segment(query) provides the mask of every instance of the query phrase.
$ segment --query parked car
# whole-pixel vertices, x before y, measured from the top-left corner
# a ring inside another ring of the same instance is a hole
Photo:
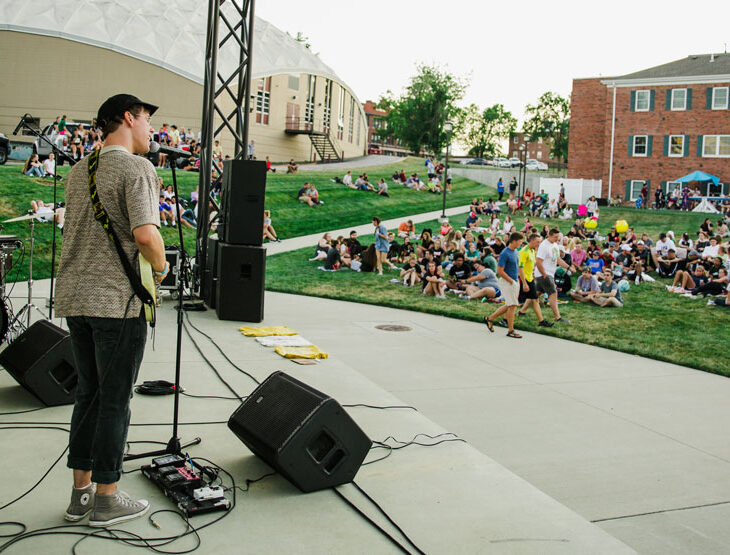
[[[508,160],[510,164],[510,167],[521,167],[522,163],[520,159],[516,157],[513,157]]]
[[[547,164],[534,159],[528,159],[525,166],[526,170],[533,170],[544,171],[548,169]]]
[[[466,162],[466,165],[487,165],[487,163],[484,159],[476,158]]]
[[[81,125],[88,127],[88,124],[82,124],[75,122],[66,122],[66,135],[56,137],[56,145],[69,155],[71,153],[70,140],[75,130]],[[39,160],[44,160],[51,151],[51,146],[44,140],[37,138],[33,144],[33,152],[39,155]],[[47,139],[51,140],[53,128],[53,124],[48,124],[43,128],[42,133]],[[57,162],[59,166],[64,165],[65,160],[61,157],[57,157]],[[62,141],[60,137],[64,137]]]
[[[506,168],[511,168],[512,166],[510,161],[505,158],[499,157],[501,158],[495,158],[494,163],[495,167]]]
[[[10,145],[8,137],[1,133],[0,134],[0,165],[6,164],[10,151]]]

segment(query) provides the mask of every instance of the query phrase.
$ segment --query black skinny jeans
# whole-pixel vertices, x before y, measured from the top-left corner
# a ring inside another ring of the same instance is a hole
[[[119,481],[120,477],[130,417],[130,399],[142,360],[146,339],[146,321],[141,317],[121,319],[87,317],[67,317],[78,377],[78,383],[70,430],[69,451],[67,466],[72,469],[92,471],[92,482],[107,484]]]

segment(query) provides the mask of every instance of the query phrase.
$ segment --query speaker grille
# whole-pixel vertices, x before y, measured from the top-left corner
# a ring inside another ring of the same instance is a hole
[[[279,451],[316,410],[331,398],[299,382],[294,382],[285,375],[272,379],[278,374],[272,374],[248,397],[231,417],[231,421],[235,420],[236,426],[244,429],[265,449],[271,452]]]

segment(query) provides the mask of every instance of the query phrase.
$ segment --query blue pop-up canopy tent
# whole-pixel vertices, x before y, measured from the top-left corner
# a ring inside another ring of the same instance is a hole
[[[673,180],[676,182],[690,182],[697,181],[699,182],[712,181],[716,186],[719,182],[719,178],[698,170],[680,178]]]

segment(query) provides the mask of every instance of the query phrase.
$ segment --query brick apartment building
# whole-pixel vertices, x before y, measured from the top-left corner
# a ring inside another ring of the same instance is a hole
[[[407,156],[409,152],[408,148],[403,146],[391,136],[384,141],[377,133],[377,131],[386,127],[386,118],[388,113],[375,107],[375,103],[369,100],[363,103],[363,106],[367,121],[368,131],[368,154],[381,154],[397,156]]]
[[[574,79],[571,101],[568,178],[602,179],[602,197],[621,195],[625,200],[635,200],[645,182],[650,189],[650,200],[658,186],[666,191],[675,188],[674,180],[698,169],[720,178],[720,187],[709,186],[709,194],[727,193],[730,180],[730,54],[696,55],[619,77]],[[708,184],[703,184],[701,193],[708,194]]]
[[[534,159],[546,163],[550,163],[553,159],[550,152],[552,141],[548,139],[539,138],[535,141],[531,141],[527,143],[527,159]],[[520,157],[519,148],[524,142],[525,138],[524,132],[512,132],[510,134],[507,151],[507,157]]]

